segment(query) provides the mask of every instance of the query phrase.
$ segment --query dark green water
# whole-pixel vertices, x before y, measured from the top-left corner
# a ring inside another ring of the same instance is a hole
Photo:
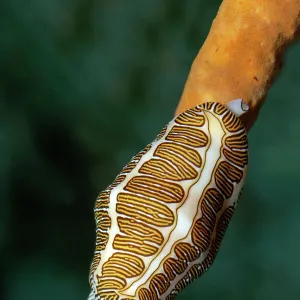
[[[0,300],[83,300],[89,295],[88,272],[94,246],[93,206],[97,193],[109,184],[131,157],[153,139],[160,130],[173,116],[192,62],[205,39],[220,2],[189,0],[146,1],[40,0],[2,0],[0,6],[0,189]],[[249,135],[250,151],[249,175],[239,206],[225,236],[222,248],[214,264],[206,275],[190,285],[177,299],[218,299],[229,300],[300,299],[300,259],[300,196],[299,192],[300,166],[300,46],[295,45],[287,53],[283,70],[272,88],[258,120]]]

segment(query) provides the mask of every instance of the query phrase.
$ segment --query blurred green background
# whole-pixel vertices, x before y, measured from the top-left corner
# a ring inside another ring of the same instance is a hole
[[[94,247],[94,230],[93,207],[96,195],[110,183],[132,156],[150,142],[160,130],[173,116],[192,62],[205,39],[221,1],[177,0],[96,1],[92,0],[2,0],[0,4],[0,142],[1,201],[0,206],[0,299],[9,300],[85,300],[89,294],[88,273]],[[285,57],[285,66],[270,92],[257,122],[250,133],[250,171],[242,199],[224,240],[221,250],[209,272],[186,288],[177,299],[300,299],[300,293],[300,222],[299,218],[300,204],[299,190],[300,166],[299,152],[300,142],[300,45],[293,45]]]

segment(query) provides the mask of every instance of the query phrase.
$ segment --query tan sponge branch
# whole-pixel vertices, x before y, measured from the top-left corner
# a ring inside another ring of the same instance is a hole
[[[258,113],[273,80],[281,65],[281,59],[286,46],[296,39],[299,30],[300,18],[300,0],[224,0],[213,23],[208,36],[193,63],[180,101],[176,110],[176,115],[190,108],[207,101],[215,101],[225,104],[233,99],[241,98],[249,105],[250,111],[243,118],[246,128],[250,129],[257,117]]]

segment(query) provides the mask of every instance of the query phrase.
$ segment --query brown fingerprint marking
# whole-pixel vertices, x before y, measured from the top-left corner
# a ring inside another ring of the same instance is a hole
[[[194,280],[200,276],[210,267],[211,263],[211,255],[208,254],[208,257],[200,264],[194,264],[183,278],[180,280],[178,282],[175,286],[175,289],[169,294],[172,295],[172,293],[176,293],[176,294],[183,290],[184,288]]]
[[[96,240],[95,253],[91,264],[90,271],[90,284],[92,284],[92,279],[95,272],[101,260],[101,253],[105,248],[107,244],[109,236],[108,234],[108,230],[111,226],[111,220],[109,216],[108,211],[110,200],[110,196],[112,189],[119,185],[120,183],[124,181],[126,177],[126,173],[130,172],[137,164],[145,153],[147,153],[151,147],[151,145],[148,145],[141,151],[135,156],[134,156],[129,164],[127,164],[120,174],[116,177],[114,181],[108,188],[101,192],[96,200],[94,212],[96,222],[97,226],[96,233]],[[114,295],[109,298],[116,297]]]
[[[188,169],[184,169],[181,164],[181,168],[179,168],[171,163],[167,161],[153,158],[146,162],[145,162],[139,170],[139,173],[144,174],[155,176],[159,178],[171,180],[175,181],[190,180],[196,178],[198,173],[195,169],[189,166],[189,168]]]
[[[91,287],[92,285],[92,283],[93,275],[97,268],[101,260],[101,254],[99,252],[95,252],[94,255],[90,268],[90,272],[89,281]]]
[[[148,144],[144,149],[134,156],[128,164],[122,169],[121,174],[126,174],[132,171],[136,166],[139,162],[142,157],[151,149],[152,145],[153,144]]]
[[[129,219],[125,218],[118,217],[117,219],[120,231],[121,234],[117,234],[114,239],[113,244],[113,249],[125,251],[144,256],[148,256],[153,255],[158,252],[158,247],[154,245],[155,241],[158,246],[162,244],[163,240],[163,237],[159,231],[145,224],[136,222],[132,223]],[[139,227],[135,227],[138,223]]]
[[[203,198],[202,205],[204,205],[204,207],[209,206],[211,207],[213,214],[215,214],[220,211],[223,206],[225,200],[221,193],[216,189],[214,188],[209,188],[205,193]]]
[[[198,247],[201,252],[205,252],[209,247],[211,240],[212,235],[215,226],[217,214],[221,209],[223,205],[225,199],[218,190],[212,188],[207,190],[201,202],[202,217],[198,219],[193,227],[191,237],[192,235],[192,240],[194,244]]]
[[[97,229],[96,236],[96,246],[95,250],[98,251],[104,250],[108,241],[109,236],[107,232],[101,232],[101,231]]]
[[[212,264],[218,252],[222,240],[231,218],[234,212],[234,207],[230,206],[223,212],[217,224],[216,231],[216,236],[212,243],[209,253],[203,262],[198,264],[194,264],[189,270],[183,278],[175,285],[175,289],[171,291],[169,299],[174,299],[172,293],[176,294],[183,290],[187,285],[207,271]]]
[[[126,279],[135,277],[140,275],[144,271],[145,267],[143,260],[136,256],[128,253],[120,253],[116,252],[103,265],[102,272],[102,276],[98,278],[98,283],[97,290],[100,296],[100,299],[119,299],[119,296],[113,291],[119,290],[125,288],[126,284]]]
[[[181,260],[170,257],[163,263],[163,267],[166,274],[170,281],[171,281],[177,276],[183,273],[187,267],[188,262],[185,260],[179,259]]]
[[[139,300],[159,300],[158,295],[149,290],[145,288],[142,288],[138,293],[139,296]]]
[[[243,171],[235,166],[226,161],[223,161],[219,163],[218,168],[219,172],[223,174],[230,182],[234,183],[238,183],[242,180],[243,176]]]
[[[214,108],[213,110],[215,114],[220,115],[224,114],[225,112],[229,112],[229,110],[224,106],[218,103],[215,103]]]
[[[222,120],[225,127],[227,131],[231,132],[229,133],[237,132],[244,128],[244,126],[238,117],[235,116],[231,111],[227,111],[225,115],[223,116]]]
[[[154,142],[159,140],[165,135],[168,125],[166,125],[157,136],[154,141]]]
[[[158,293],[158,295],[161,295],[165,293],[169,287],[170,286],[170,282],[166,276],[165,274],[157,274],[151,279],[149,287],[151,292],[154,294]]]
[[[223,151],[223,153],[226,159],[232,163],[242,168],[246,166],[248,163],[248,157],[247,152],[245,152],[229,151],[228,149],[224,148]]]
[[[106,291],[99,291],[98,293],[100,297],[101,300],[119,300],[119,296],[116,292],[112,291],[108,291],[104,290]]]
[[[100,279],[99,277],[97,289],[101,295],[102,292],[105,296],[108,293],[104,290],[108,290],[112,289],[117,290],[124,288],[126,286],[126,282],[125,279],[121,278],[120,276],[116,276],[116,273],[114,277],[115,278],[105,278],[103,275]],[[116,271],[118,271],[117,269]]]
[[[162,245],[164,238],[160,231],[144,223],[135,221],[134,219],[128,218],[118,217],[117,219],[120,230],[121,233],[125,235],[132,236],[136,236],[139,238],[143,237],[145,241],[149,241],[150,242],[155,243],[158,245]]]
[[[209,189],[204,195],[202,202],[201,200],[201,205],[202,217],[197,220],[192,230],[192,239],[195,245],[199,247],[202,252],[206,251],[211,239],[211,235],[214,229],[215,224],[216,220],[216,216],[217,212],[221,209],[224,201],[224,199],[220,192],[215,189]]]
[[[239,131],[244,128],[244,126],[239,118],[233,113],[224,106],[218,103],[206,103],[200,106],[205,110],[212,111],[217,115],[221,116],[222,114],[222,122],[227,131],[231,133]]]
[[[234,212],[235,208],[232,206],[230,206],[224,211],[219,220],[218,225],[216,231],[216,240],[215,238],[216,246],[217,250],[218,250],[220,246],[226,230],[229,224]]]
[[[205,227],[207,228],[208,232],[210,232],[210,236],[215,224],[216,220],[216,216],[213,211],[209,205],[207,205],[207,202],[203,202],[202,206],[201,204],[202,215],[203,213],[203,218],[200,219],[201,221],[199,225],[199,229]],[[195,229],[195,239],[197,235],[196,234],[197,226]],[[203,243],[204,243],[206,244],[207,243],[203,241]],[[205,230],[203,233],[204,234]],[[201,223],[201,227],[200,225]]]
[[[191,233],[192,241],[194,245],[184,242],[180,242],[175,245],[174,252],[178,259],[172,257],[168,258],[163,264],[164,271],[167,277],[170,281],[174,280],[178,275],[182,273],[188,268],[188,264],[194,261],[199,258],[200,254],[208,250],[211,244],[212,235],[215,227],[217,214],[222,208],[224,202],[224,198],[220,192],[216,189],[211,188],[206,191],[201,202],[202,217],[197,220],[194,225]],[[177,287],[183,284],[181,281]],[[188,280],[192,280],[191,278]]]
[[[221,192],[226,198],[230,198],[232,195],[234,188],[234,183],[239,183],[243,176],[243,172],[239,169],[233,165],[226,161],[222,161],[218,166],[218,167],[215,173],[215,181],[217,186]]]
[[[225,145],[230,149],[224,148],[223,149],[223,153],[226,159],[233,164],[241,168],[244,168],[248,163],[248,151],[247,136],[245,131],[240,132],[229,136],[225,139]]]
[[[147,176],[135,176],[130,180],[124,188],[124,190],[134,193],[140,194],[146,197],[152,198],[166,203],[178,203],[182,201],[184,196],[184,191],[182,187],[178,184],[171,182],[167,182],[164,180],[159,178],[155,178]]]
[[[211,110],[214,104],[214,102],[207,102],[202,104],[196,107],[199,109],[206,110]]]
[[[187,267],[187,261],[185,260],[174,259],[174,261],[171,261],[171,264],[173,269],[177,275],[179,275],[183,273]]]
[[[239,130],[244,129],[244,126],[238,117],[224,106],[218,103],[216,103],[214,108],[214,112],[218,115],[223,115],[222,118],[222,120],[223,124],[227,131],[231,133],[241,131]]]
[[[113,248],[117,250],[127,251],[128,252],[144,256],[144,257],[151,256],[157,253],[159,249],[157,247],[150,244],[143,238],[139,238],[131,236],[125,236],[118,234],[117,234],[114,239],[113,244]]]
[[[117,186],[125,180],[126,176],[127,175],[120,173],[122,174],[120,174],[116,177],[114,181],[109,187],[111,189],[112,189]]]
[[[167,160],[178,168],[184,173],[192,173],[192,168],[191,164],[199,168],[202,164],[202,160],[200,154],[195,150],[191,148],[181,145],[174,143],[166,142],[159,145],[152,156],[162,158]]]
[[[92,261],[90,269],[89,277],[90,281],[90,285],[92,285],[92,281],[94,273],[99,265],[101,258],[101,253],[105,248],[107,244],[108,240],[108,234],[107,232],[111,225],[111,220],[108,214],[109,201],[111,190],[112,189],[108,188],[100,193],[96,200],[94,212],[97,226],[96,231],[95,254]]]
[[[135,277],[139,275],[144,271],[145,267],[143,260],[136,256],[128,253],[119,253],[117,252],[112,255],[107,262],[104,263],[102,273],[103,278],[108,277],[115,278],[119,279],[120,277],[126,284],[125,278],[131,278]]]
[[[212,227],[210,223],[208,228],[204,220],[208,218],[206,217],[197,220],[194,225],[192,231],[192,241],[198,248],[201,253],[205,252],[208,248],[210,244],[211,238],[213,231],[213,225]],[[215,220],[215,217],[213,216],[209,218],[212,224]]]
[[[107,189],[100,193],[96,200],[95,206],[95,210],[98,209],[108,209],[110,200],[109,201],[111,190],[112,189],[108,189],[107,187]]]
[[[205,147],[208,143],[208,137],[206,134],[203,130],[197,129],[191,127],[174,125],[166,137],[166,140],[172,141],[178,143],[182,143],[182,144],[194,147]]]
[[[174,280],[174,279],[177,275],[173,267],[173,266],[176,262],[176,259],[172,258],[168,258],[163,264],[164,271],[167,276],[168,277],[170,281]]]
[[[125,215],[133,219],[145,222],[146,224],[150,224],[158,227],[162,227],[171,226],[174,221],[174,216],[172,211],[168,207],[163,204],[159,203],[141,195],[128,193],[119,193],[117,197],[117,213]]]
[[[225,139],[225,145],[232,150],[239,151],[244,151],[248,149],[247,140],[247,136],[245,131],[240,132],[229,136]]]
[[[103,231],[105,230],[111,226],[111,220],[107,213],[108,212],[106,212],[102,210],[97,210],[99,211],[95,211],[95,215],[97,222],[97,229],[101,230],[99,231]]]
[[[181,114],[175,119],[175,123],[182,125],[193,126],[198,127],[202,127],[205,123],[205,118],[203,115],[199,115],[195,110],[191,109]]]
[[[191,262],[199,258],[200,254],[199,250],[194,246],[188,243],[184,242],[180,242],[175,246],[174,251],[178,258],[182,260],[186,260],[189,262]]]

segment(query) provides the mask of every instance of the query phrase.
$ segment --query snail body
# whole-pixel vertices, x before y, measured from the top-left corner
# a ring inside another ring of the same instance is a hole
[[[88,300],[122,300],[137,299],[144,300],[173,299],[184,287],[204,273],[211,265],[218,251],[225,231],[234,211],[246,177],[248,162],[248,146],[246,129],[238,117],[245,112],[246,106],[240,98],[224,106],[215,102],[208,102],[181,113],[162,129],[154,141],[137,154],[123,169],[112,184],[99,195],[95,203],[96,237],[96,246],[90,272],[90,283],[92,290]]]

